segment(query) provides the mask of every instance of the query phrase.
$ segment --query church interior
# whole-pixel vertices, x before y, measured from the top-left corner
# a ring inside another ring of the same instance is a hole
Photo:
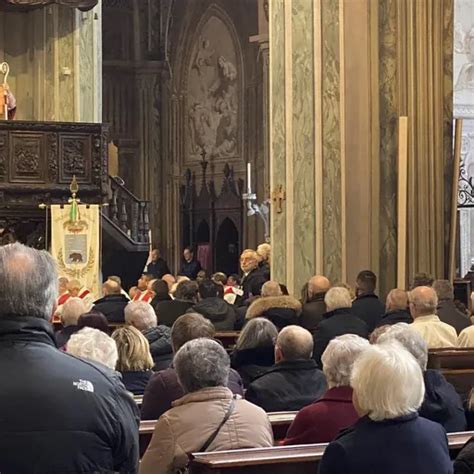
[[[0,472],[86,472],[175,473],[474,474],[474,0],[0,0],[0,368],[15,379],[0,391],[0,436],[6,446],[0,457]]]

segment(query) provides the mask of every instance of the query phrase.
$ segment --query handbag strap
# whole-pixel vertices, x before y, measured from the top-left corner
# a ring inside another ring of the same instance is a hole
[[[235,405],[235,401],[236,400],[232,399],[223,419],[217,428],[211,435],[204,444],[198,452],[205,452],[216,438],[221,429],[227,421],[233,412],[234,410]]]

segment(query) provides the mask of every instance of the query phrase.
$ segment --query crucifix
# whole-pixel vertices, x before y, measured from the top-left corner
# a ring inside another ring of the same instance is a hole
[[[282,213],[283,211],[282,206],[282,202],[287,199],[286,198],[286,193],[284,189],[283,190],[283,185],[279,184],[272,193],[272,202],[275,204],[277,213]]]

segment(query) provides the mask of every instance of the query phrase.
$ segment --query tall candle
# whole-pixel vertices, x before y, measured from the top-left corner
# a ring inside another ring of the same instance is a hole
[[[251,195],[251,164],[249,161],[247,164],[247,194]]]

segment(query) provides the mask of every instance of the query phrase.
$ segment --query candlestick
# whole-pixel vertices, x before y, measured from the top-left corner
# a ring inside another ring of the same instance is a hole
[[[251,187],[251,164],[249,161],[247,164],[247,193],[248,195],[252,194]]]

